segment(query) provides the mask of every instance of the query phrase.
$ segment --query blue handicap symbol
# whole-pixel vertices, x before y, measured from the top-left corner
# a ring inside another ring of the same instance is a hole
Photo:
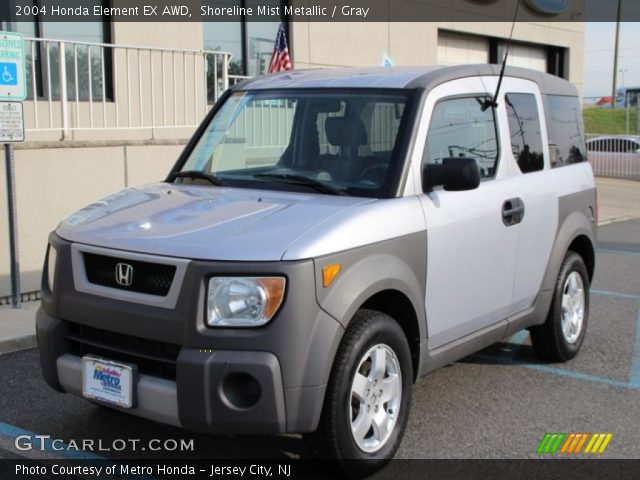
[[[5,85],[12,86],[18,84],[17,64],[15,63],[0,62],[0,85]]]

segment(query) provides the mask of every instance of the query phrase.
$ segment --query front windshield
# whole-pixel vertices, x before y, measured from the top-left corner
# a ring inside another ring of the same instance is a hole
[[[407,110],[408,94],[400,91],[381,93],[371,90],[343,91],[327,90],[248,91],[235,93],[224,103],[204,132],[178,174],[180,182],[206,183],[207,177],[212,184],[278,190],[303,191],[380,198],[387,197],[397,171],[394,152],[397,148],[400,127]]]

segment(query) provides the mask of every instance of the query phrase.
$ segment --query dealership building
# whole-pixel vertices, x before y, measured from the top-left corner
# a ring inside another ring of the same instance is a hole
[[[242,79],[266,73],[280,21],[256,22],[247,20],[220,22],[113,22],[107,16],[96,22],[51,22],[41,17],[30,22],[18,21],[14,0],[5,0],[0,7],[2,30],[21,32],[25,38],[27,98],[24,103],[26,142],[14,147],[17,218],[22,293],[39,291],[39,277],[49,231],[71,212],[116,190],[163,179],[206,112],[225,89]],[[283,20],[294,69],[378,66],[386,55],[397,65],[453,65],[475,63],[497,63],[502,57],[511,31],[514,1],[509,0],[414,0],[415,8],[477,12],[484,21],[470,22],[327,22]],[[523,0],[510,51],[509,64],[548,72],[563,77],[582,88],[584,24],[578,21],[585,1]],[[6,303],[10,292],[6,180],[4,167],[0,171],[0,303]],[[276,0],[229,0],[217,3],[237,4],[245,7],[269,4],[284,5]],[[89,4],[108,5],[108,0],[87,0]],[[390,9],[403,2],[387,0]],[[550,3],[558,8],[555,12],[549,10]]]

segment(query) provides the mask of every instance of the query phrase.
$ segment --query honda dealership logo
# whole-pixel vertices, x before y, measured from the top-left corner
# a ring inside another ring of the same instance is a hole
[[[116,265],[115,276],[116,283],[122,286],[131,286],[133,279],[133,269],[132,265],[124,263],[119,263]]]
[[[550,15],[556,15],[564,12],[568,10],[571,6],[571,0],[525,0],[528,5],[535,10],[542,13]]]

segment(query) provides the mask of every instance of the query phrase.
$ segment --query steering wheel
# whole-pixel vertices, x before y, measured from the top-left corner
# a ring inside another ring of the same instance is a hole
[[[373,182],[378,185],[382,183],[386,174],[388,167],[387,165],[373,165],[364,169],[360,176],[360,180],[367,180]]]

